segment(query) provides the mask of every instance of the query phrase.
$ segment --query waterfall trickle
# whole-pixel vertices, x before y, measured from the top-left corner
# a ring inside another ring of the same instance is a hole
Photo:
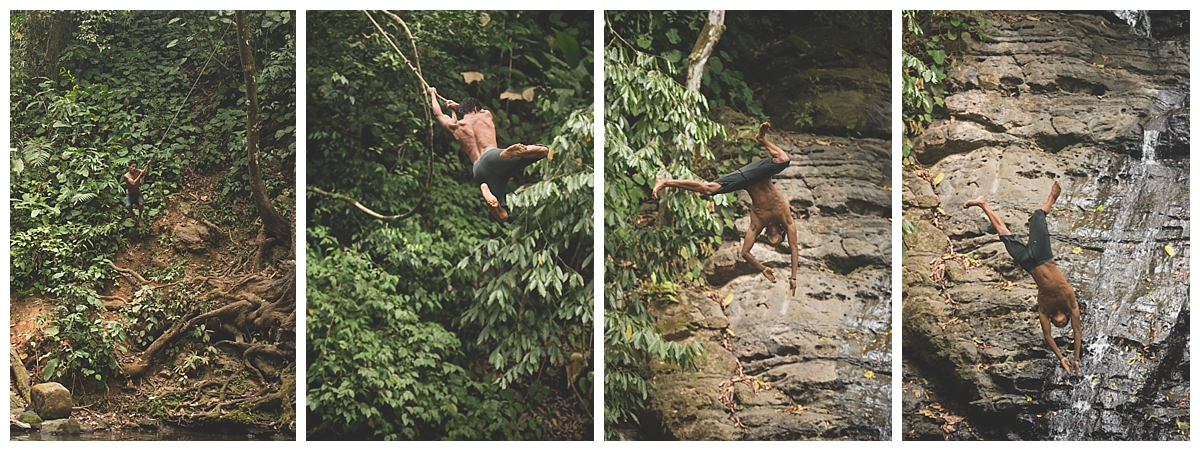
[[[1147,129],[1143,131],[1142,158],[1142,162],[1149,165],[1157,164],[1156,157],[1156,149],[1160,132],[1156,130]]]
[[[1130,25],[1134,32],[1140,36],[1147,37],[1151,37],[1151,28],[1150,19],[1146,11],[1138,10],[1114,10],[1113,13],[1119,18],[1123,20]]]
[[[1103,212],[1096,212],[1087,223],[1082,222],[1069,233],[1097,251],[1086,251],[1080,259],[1063,261],[1059,264],[1075,286],[1082,311],[1082,332],[1085,350],[1080,360],[1081,374],[1065,381],[1061,369],[1056,370],[1046,397],[1059,407],[1048,419],[1051,436],[1058,440],[1118,439],[1141,436],[1131,433],[1128,425],[1141,423],[1148,412],[1169,417],[1184,415],[1186,408],[1169,402],[1166,407],[1147,407],[1149,400],[1179,399],[1180,394],[1158,388],[1173,385],[1164,379],[1180,361],[1166,358],[1176,344],[1167,340],[1185,312],[1188,294],[1187,271],[1189,215],[1187,190],[1189,166],[1174,160],[1153,161],[1153,143],[1159,131],[1146,129],[1146,150],[1141,160],[1129,156],[1075,190],[1081,195],[1071,200],[1082,205],[1103,205]]]

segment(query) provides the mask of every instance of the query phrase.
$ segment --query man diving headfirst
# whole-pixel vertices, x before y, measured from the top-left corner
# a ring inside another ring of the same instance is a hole
[[[750,212],[751,221],[742,245],[741,256],[762,272],[771,283],[776,281],[774,272],[757,261],[750,252],[759,233],[765,230],[767,241],[772,245],[778,245],[783,239],[782,232],[786,229],[787,239],[791,249],[791,276],[788,281],[791,295],[795,294],[798,263],[798,252],[797,235],[789,205],[773,184],[771,178],[790,165],[790,156],[765,138],[765,133],[770,127],[770,123],[762,123],[755,138],[769,153],[771,157],[755,161],[731,173],[712,182],[669,179],[657,177],[651,194],[657,199],[663,187],[673,187],[708,195],[727,193],[745,189],[753,201]]]
[[[502,223],[509,219],[509,210],[505,199],[508,180],[529,165],[547,156],[550,149],[541,145],[514,144],[502,150],[497,145],[495,128],[490,111],[483,109],[476,99],[467,97],[460,103],[447,100],[447,108],[462,114],[462,118],[457,120],[443,113],[438,102],[436,89],[431,87],[427,90],[431,96],[433,113],[441,125],[451,132],[473,163],[473,180],[480,184],[481,193],[493,218]]]
[[[1079,374],[1079,357],[1081,350],[1080,310],[1073,290],[1055,264],[1050,245],[1050,237],[1046,220],[1046,216],[1061,192],[1061,184],[1055,179],[1048,200],[1034,212],[1028,222],[1029,234],[1029,244],[1024,243],[1009,231],[1005,224],[991,208],[983,196],[964,202],[963,209],[976,205],[982,209],[1012,258],[1035,279],[1038,290],[1037,297],[1038,313],[1044,339],[1068,374]],[[1070,362],[1061,352],[1051,335],[1051,324],[1060,327],[1066,327],[1069,317],[1074,335],[1074,353]]]

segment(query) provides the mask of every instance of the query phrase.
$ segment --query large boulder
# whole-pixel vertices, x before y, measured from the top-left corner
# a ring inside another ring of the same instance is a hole
[[[179,250],[195,253],[201,253],[206,251],[210,238],[210,232],[207,227],[194,220],[189,219],[185,221],[175,225],[172,231],[175,248]]]
[[[74,405],[71,394],[65,387],[56,382],[51,382],[34,385],[31,390],[30,408],[45,420],[68,418]]]

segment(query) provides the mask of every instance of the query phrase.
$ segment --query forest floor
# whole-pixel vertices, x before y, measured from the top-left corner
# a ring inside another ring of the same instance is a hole
[[[163,199],[146,199],[152,205],[160,203],[160,214],[143,227],[126,227],[127,241],[110,261],[117,274],[115,282],[97,291],[105,306],[103,320],[120,324],[127,334],[124,343],[113,343],[121,371],[101,385],[87,380],[55,380],[70,389],[76,406],[71,415],[87,429],[157,431],[181,427],[258,439],[295,437],[295,255],[280,247],[259,256],[259,223],[238,218],[257,218],[253,204],[219,205],[219,175],[186,175],[182,190]],[[54,312],[55,302],[44,295],[12,292],[10,307],[10,339],[12,354],[23,362],[34,385],[41,382],[48,351],[39,318]],[[14,384],[10,384],[11,414],[16,415],[28,407]],[[261,256],[263,269],[254,269]],[[118,198],[113,208],[124,209]],[[184,236],[195,233],[198,241]]]

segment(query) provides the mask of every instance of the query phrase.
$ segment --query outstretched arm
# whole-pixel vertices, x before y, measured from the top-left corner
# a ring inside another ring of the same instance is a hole
[[[795,228],[794,221],[789,219],[787,226],[787,239],[791,249],[791,276],[789,280],[790,295],[793,296],[795,295],[798,266],[798,253],[799,245],[797,242],[797,233]]]
[[[1044,338],[1047,344],[1058,358],[1061,364],[1068,374],[1069,376],[1071,373],[1071,368],[1067,359],[1063,355],[1057,346],[1051,334],[1051,328],[1048,316],[1040,309],[1038,311],[1039,319],[1043,333]]]
[[[764,227],[759,220],[757,216],[751,213],[751,222],[744,239],[741,254],[744,258],[756,268],[761,271],[766,278],[773,283],[776,281],[773,270],[767,268],[754,258],[750,251],[753,247],[756,239],[758,235]]]
[[[437,96],[436,88],[430,87],[428,91],[431,97],[432,109],[433,115],[442,126],[448,130],[453,131],[458,125],[456,120],[444,114],[441,109]]]

